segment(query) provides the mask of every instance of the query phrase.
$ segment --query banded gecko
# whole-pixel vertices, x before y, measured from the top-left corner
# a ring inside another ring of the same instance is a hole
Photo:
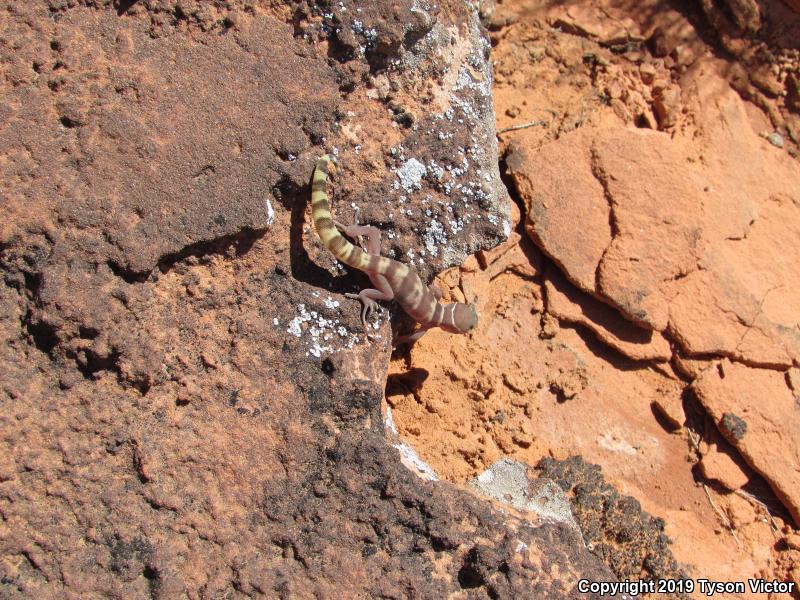
[[[429,329],[437,326],[451,333],[467,333],[476,326],[478,317],[475,305],[456,302],[445,304],[440,303],[441,292],[438,288],[425,285],[417,273],[407,265],[387,257],[380,256],[380,230],[373,226],[344,225],[333,219],[328,202],[327,185],[329,171],[336,168],[336,158],[326,154],[317,161],[311,185],[312,216],[315,228],[324,246],[340,261],[367,274],[375,288],[364,289],[358,294],[346,294],[347,297],[359,299],[362,304],[361,320],[366,329],[368,316],[377,306],[376,300],[396,300],[409,316],[422,326],[414,333],[398,341],[415,342]],[[364,235],[367,239],[366,252],[346,239],[341,232],[354,240]]]

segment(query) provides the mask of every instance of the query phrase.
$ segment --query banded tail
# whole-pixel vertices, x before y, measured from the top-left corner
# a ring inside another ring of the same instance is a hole
[[[328,175],[332,168],[336,168],[336,159],[330,155],[324,155],[318,161],[313,175],[311,200],[312,204],[312,217],[316,231],[325,246],[337,259],[351,267],[364,271],[370,267],[370,256],[360,248],[352,244],[343,236],[334,223],[328,200],[327,187]]]

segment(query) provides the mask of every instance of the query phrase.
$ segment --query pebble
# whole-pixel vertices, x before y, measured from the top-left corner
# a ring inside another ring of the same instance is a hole
[[[766,136],[767,141],[777,148],[784,148],[784,139],[782,135],[777,132],[773,132]]]

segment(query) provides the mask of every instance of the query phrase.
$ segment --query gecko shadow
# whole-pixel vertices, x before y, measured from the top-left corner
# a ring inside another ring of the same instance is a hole
[[[426,369],[413,367],[408,370],[400,373],[395,373],[388,375],[385,390],[385,394],[387,398],[398,397],[403,397],[409,395],[417,396],[430,374]]]
[[[111,4],[116,11],[118,16],[124,15],[138,0],[113,0],[115,1]]]

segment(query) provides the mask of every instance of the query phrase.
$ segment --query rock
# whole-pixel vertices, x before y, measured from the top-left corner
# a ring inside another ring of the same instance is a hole
[[[661,394],[654,399],[652,405],[667,422],[673,430],[677,430],[683,427],[686,422],[686,417],[681,398],[670,394]]]
[[[723,36],[740,36],[745,32],[752,33],[757,31],[761,23],[759,4],[754,0],[724,0],[721,6],[711,0],[701,0],[701,5],[712,26]]]
[[[724,412],[718,424],[719,430],[729,438],[732,438],[738,441],[742,439],[747,432],[748,427],[747,422],[736,414],[731,412]]]
[[[669,320],[669,310],[658,288],[693,269],[696,261],[695,254],[700,232],[695,217],[693,197],[702,187],[699,179],[683,168],[683,158],[663,134],[644,130],[619,130],[607,132],[593,142],[595,171],[607,189],[613,208],[611,220],[615,227],[614,236],[599,265],[598,290],[620,308],[627,316],[656,330],[663,331]]]
[[[609,561],[617,577],[621,579],[640,577],[645,573],[649,579],[681,577],[683,572],[675,560],[669,547],[670,541],[664,533],[665,522],[661,519],[653,517],[643,510],[637,500],[630,496],[625,496],[604,480],[600,467],[587,463],[578,455],[564,460],[556,460],[548,457],[541,460],[536,467],[541,477],[554,480],[566,494],[570,501],[573,512],[587,544]]]
[[[582,129],[543,146],[541,150],[532,155],[523,144],[513,143],[506,162],[514,177],[515,186],[525,202],[527,215],[525,225],[526,230],[539,247],[561,267],[569,279],[582,290],[590,292],[595,291],[595,275],[596,267],[611,239],[611,229],[609,223],[609,208],[602,185],[592,173],[588,132]],[[576,243],[575,223],[582,223],[581,244]]]
[[[559,401],[562,402],[573,399],[587,387],[588,383],[584,369],[580,367],[573,369],[565,370],[553,375],[549,382],[551,391],[556,394]]]
[[[800,111],[800,74],[790,73],[787,77],[786,83],[787,91],[787,95],[786,100],[789,107],[796,111]]]
[[[686,356],[728,356],[755,366],[785,369],[800,359],[800,333],[796,311],[789,309],[800,301],[800,291],[784,283],[800,278],[800,246],[788,245],[777,253],[773,240],[800,238],[800,169],[790,157],[769,155],[747,118],[740,98],[730,93],[702,100],[713,102],[726,118],[702,123],[701,136],[692,140],[672,139],[666,134],[644,130],[579,129],[532,151],[523,135],[512,144],[508,165],[518,190],[529,209],[526,230],[537,245],[560,267],[571,282],[619,310],[626,319],[657,332],[668,332]],[[686,161],[687,146],[705,157],[703,163]]]
[[[680,353],[674,353],[672,363],[678,372],[685,377],[691,380],[696,378],[704,370],[714,365],[713,362],[706,359],[701,359],[689,358]]]
[[[799,406],[800,406],[800,368],[794,367],[796,368],[789,369],[786,373],[786,378],[787,384],[792,392]]]
[[[769,64],[763,64],[750,73],[750,79],[753,84],[769,96],[774,98],[780,96],[784,91],[783,85]]]
[[[453,485],[419,479],[385,438],[380,409],[392,334],[384,317],[366,339],[356,306],[340,294],[361,280],[336,268],[305,220],[313,163],[321,153],[338,149],[341,169],[332,180],[332,203],[339,219],[350,220],[357,201],[362,221],[380,222],[405,199],[393,218],[393,250],[410,257],[426,279],[480,248],[489,248],[510,234],[508,199],[499,177],[487,42],[474,5],[447,0],[425,10],[412,0],[332,3],[274,2],[269,10],[250,11],[247,2],[11,2],[3,14],[6,76],[0,86],[0,171],[5,207],[0,225],[0,403],[0,510],[9,524],[0,535],[3,586],[24,597],[222,597],[235,588],[241,596],[390,596],[402,590],[414,597],[444,597],[463,592],[464,581],[495,597],[569,597],[577,579],[609,580],[614,576],[561,524],[534,526]],[[386,79],[384,99],[366,85],[373,73]],[[402,119],[389,114],[388,95],[403,109]]]
[[[604,343],[633,360],[668,361],[672,354],[669,343],[661,333],[641,327],[623,318],[618,311],[587,294],[582,293],[570,284],[560,271],[551,270],[545,280],[547,310],[559,319],[587,327]]]
[[[560,327],[558,319],[549,313],[542,314],[541,329],[539,336],[542,339],[551,339],[556,336]]]
[[[578,526],[572,514],[569,501],[562,490],[553,481],[536,477],[525,463],[506,458],[503,458],[492,464],[487,470],[468,482],[470,486],[483,495],[511,506],[519,510],[535,513],[539,519],[550,522],[561,523],[580,533]]]
[[[552,26],[560,28],[567,32],[588,37],[605,46],[615,46],[642,42],[644,39],[637,23],[622,11],[609,7],[600,8],[587,5],[572,5],[562,9],[563,14],[551,17]]]
[[[800,535],[794,533],[790,533],[784,537],[784,541],[788,548],[795,550],[800,550]]]
[[[654,95],[653,102],[653,107],[657,117],[660,130],[665,130],[673,127],[677,124],[681,106],[680,98],[681,94],[679,86],[669,86]]]
[[[772,132],[766,136],[767,141],[774,146],[778,148],[783,148],[785,143],[783,137],[780,133],[776,132]]]
[[[649,39],[647,40],[650,50],[654,57],[659,58],[663,58],[668,56],[674,50],[676,43],[662,27],[656,27],[651,34]]]
[[[700,402],[717,424],[720,431],[736,449],[749,466],[764,477],[796,522],[800,523],[800,443],[796,434],[800,429],[800,416],[795,399],[783,373],[771,370],[753,368],[723,360],[717,368],[704,371],[692,385]]]
[[[700,466],[701,472],[705,478],[716,481],[728,490],[733,491],[746,486],[750,479],[749,470],[735,451],[722,441],[711,446],[701,459]]]
[[[800,589],[800,566],[793,566],[789,571],[789,576],[791,580],[794,584],[794,589]],[[800,8],[797,9],[800,10]]]
[[[657,73],[656,68],[652,64],[648,63],[644,63],[639,66],[639,71],[642,82],[648,85],[652,83]]]
[[[749,500],[739,496],[731,496],[729,506],[726,511],[732,526],[736,530],[742,530],[759,519],[760,515],[756,512],[756,508]]]

